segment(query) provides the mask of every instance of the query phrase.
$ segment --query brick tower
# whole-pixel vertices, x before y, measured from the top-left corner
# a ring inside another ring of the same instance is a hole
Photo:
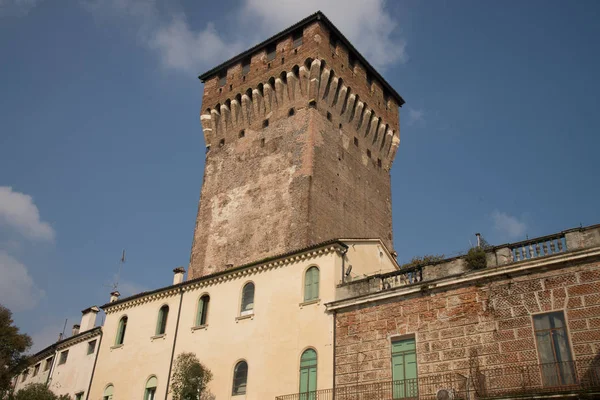
[[[289,28],[200,76],[204,84],[201,120],[207,150],[205,170],[192,247],[188,280],[335,238],[379,238],[392,249],[392,231],[390,170],[399,142],[399,107],[405,102],[320,11]]]

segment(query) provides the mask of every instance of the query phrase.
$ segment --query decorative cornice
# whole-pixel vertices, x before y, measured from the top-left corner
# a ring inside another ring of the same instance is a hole
[[[334,252],[342,254],[346,247],[344,244],[338,241],[330,241],[310,248],[276,258],[272,258],[268,259],[263,262],[258,262],[223,271],[215,274],[184,282],[179,284],[157,289],[145,295],[143,293],[139,295],[133,296],[129,299],[124,299],[117,302],[106,304],[100,307],[108,314],[122,311],[153,301],[173,296],[183,291],[189,291],[222,283],[249,276],[272,269],[279,268],[297,262],[311,259]]]
[[[56,344],[56,350],[60,350],[69,347],[87,340],[93,337],[101,335],[102,327],[97,327],[66,339]]]
[[[481,283],[487,281],[503,279],[517,276],[526,275],[550,269],[555,269],[566,263],[580,262],[590,258],[600,257],[600,248],[596,247],[591,249],[562,253],[555,255],[507,265],[487,268],[446,277],[435,280],[421,282],[414,284],[379,290],[375,292],[335,301],[325,304],[327,312],[340,311],[351,307],[388,300],[394,298],[405,297],[413,295],[451,290],[456,287]]]

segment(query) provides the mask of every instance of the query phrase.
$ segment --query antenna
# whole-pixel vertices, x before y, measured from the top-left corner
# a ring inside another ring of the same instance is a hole
[[[120,259],[119,264],[115,278],[114,282],[108,285],[104,285],[104,286],[111,287],[113,291],[117,291],[118,286],[120,278],[120,274],[123,266],[126,260],[126,253],[124,248],[122,251],[122,255]]]
[[[60,336],[62,337],[60,338],[64,338],[65,331],[68,319],[65,319],[65,321],[62,332]]]

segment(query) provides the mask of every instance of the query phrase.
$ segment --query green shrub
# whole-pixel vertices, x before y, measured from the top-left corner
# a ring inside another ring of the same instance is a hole
[[[480,247],[474,247],[470,249],[465,257],[466,262],[468,267],[472,269],[481,269],[487,267],[486,255],[485,250]]]

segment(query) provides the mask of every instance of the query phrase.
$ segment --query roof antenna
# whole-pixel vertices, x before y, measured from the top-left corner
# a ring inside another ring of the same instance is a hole
[[[119,265],[115,279],[116,278],[114,282],[110,284],[105,286],[111,287],[113,292],[117,290],[120,278],[120,274],[123,266],[126,260],[126,254],[125,249],[123,249],[121,258],[120,259]]]

